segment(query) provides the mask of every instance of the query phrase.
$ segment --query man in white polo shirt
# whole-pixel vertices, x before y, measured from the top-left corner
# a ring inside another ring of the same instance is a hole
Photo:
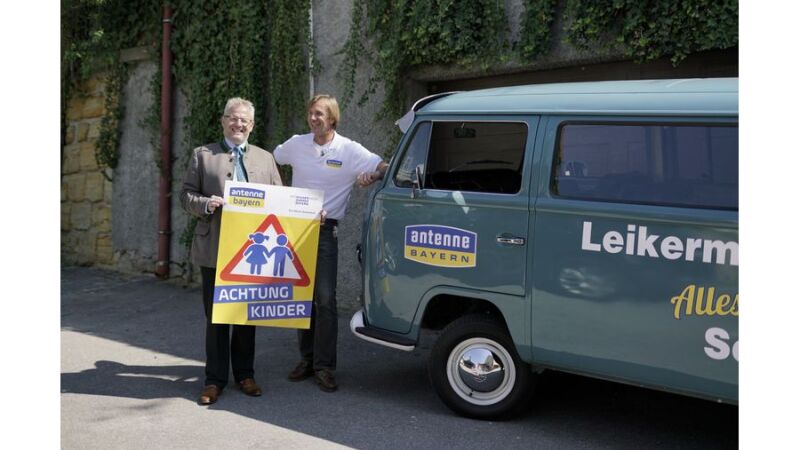
[[[288,377],[292,381],[300,381],[312,376],[323,391],[332,392],[338,388],[334,375],[336,364],[337,326],[336,286],[338,253],[337,231],[338,221],[343,218],[354,182],[366,186],[382,178],[388,166],[381,157],[369,151],[360,144],[340,135],[335,131],[340,118],[338,103],[334,97],[329,95],[317,95],[308,102],[308,122],[311,133],[293,136],[274,150],[274,158],[280,165],[288,164],[292,166],[292,186],[324,191],[323,215],[324,221],[321,227],[315,281],[313,310],[310,330],[298,330],[301,361]]]

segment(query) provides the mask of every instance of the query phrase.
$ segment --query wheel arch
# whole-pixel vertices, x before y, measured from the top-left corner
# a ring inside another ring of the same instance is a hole
[[[524,362],[530,362],[531,348],[530,312],[527,300],[523,297],[445,286],[439,286],[431,289],[426,293],[415,314],[414,329],[417,336],[422,328],[440,330],[455,320],[466,315],[480,313],[487,314],[500,323],[510,335],[520,357]]]

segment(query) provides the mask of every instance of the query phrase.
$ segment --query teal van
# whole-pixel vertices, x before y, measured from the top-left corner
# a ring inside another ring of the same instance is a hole
[[[367,207],[359,257],[363,271],[363,308],[351,318],[351,330],[362,339],[403,350],[414,350],[423,328],[441,330],[430,354],[429,375],[436,392],[450,409],[468,417],[489,418],[513,415],[530,403],[536,374],[548,368],[735,404],[738,400],[738,84],[737,78],[568,83],[511,87],[438,95],[420,100],[398,123],[404,134],[384,180],[373,192]]]

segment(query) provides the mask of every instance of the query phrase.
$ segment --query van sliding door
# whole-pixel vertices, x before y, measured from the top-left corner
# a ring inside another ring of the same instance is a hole
[[[547,120],[543,156],[546,160],[535,206],[535,239],[532,271],[532,342],[535,361],[566,370],[736,401],[738,380],[738,128],[734,120],[664,119],[617,119],[600,121],[593,117],[554,117]]]

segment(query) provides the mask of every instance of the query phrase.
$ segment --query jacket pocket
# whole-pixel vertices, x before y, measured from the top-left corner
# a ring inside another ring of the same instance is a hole
[[[202,221],[197,222],[195,229],[195,235],[197,235],[204,236],[208,234],[210,229],[210,225],[209,222],[200,220]]]

